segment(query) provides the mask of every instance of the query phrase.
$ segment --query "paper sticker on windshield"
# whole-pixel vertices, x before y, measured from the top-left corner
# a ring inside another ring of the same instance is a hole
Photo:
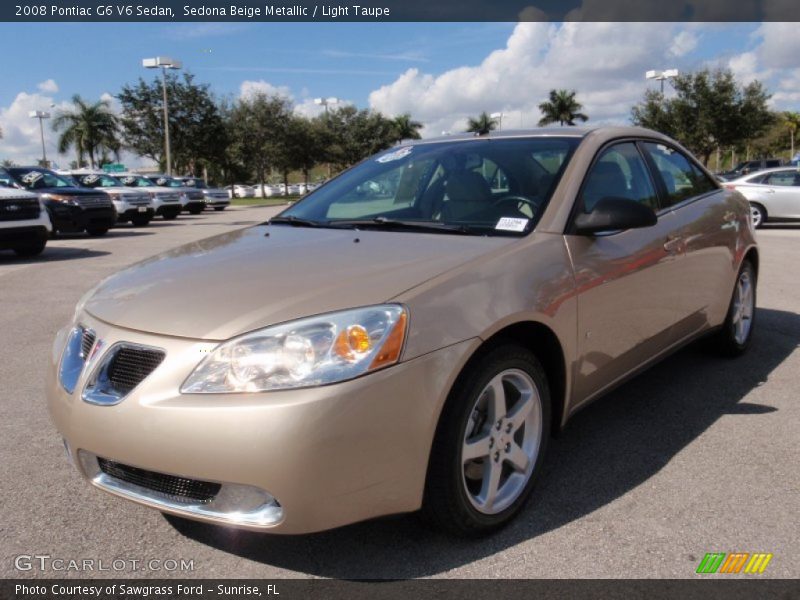
[[[496,230],[500,230],[518,232],[523,232],[529,223],[529,219],[525,218],[503,217],[500,218],[495,227]]]
[[[136,178],[128,176],[128,177],[121,178],[121,180],[126,186],[132,184],[136,182]]]
[[[43,173],[36,171],[32,171],[22,176],[21,180],[24,184],[31,185],[35,183],[39,180],[43,178]]]
[[[86,184],[92,184],[98,181],[100,176],[96,175],[87,175],[82,178],[82,181]]]
[[[376,159],[376,162],[381,163],[385,163],[394,161],[399,160],[411,154],[413,149],[411,146],[407,146],[394,151],[383,155]]]

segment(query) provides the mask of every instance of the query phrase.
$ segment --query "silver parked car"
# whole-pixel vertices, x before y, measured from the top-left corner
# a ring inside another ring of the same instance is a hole
[[[753,224],[757,228],[769,221],[785,221],[800,220],[800,167],[770,169],[753,173],[724,184],[724,187],[738,191],[744,195],[750,203]]]

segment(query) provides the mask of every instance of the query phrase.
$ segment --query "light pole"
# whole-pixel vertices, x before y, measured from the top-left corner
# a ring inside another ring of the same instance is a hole
[[[314,98],[314,104],[323,106],[325,111],[326,117],[329,113],[329,105],[336,105],[340,103],[339,99],[335,97],[330,97],[326,98]],[[332,169],[331,164],[332,163],[328,162],[327,167],[327,174],[329,180],[332,175]]]
[[[167,176],[172,176],[171,159],[171,152],[169,132],[167,86],[166,73],[167,69],[178,69],[182,68],[182,62],[168,57],[156,57],[154,58],[143,59],[142,63],[144,68],[162,68],[162,74],[163,106],[164,120],[165,142],[166,166]]]
[[[662,95],[664,91],[664,81],[670,78],[678,77],[679,71],[676,69],[669,69],[663,71],[651,70],[647,71],[645,75],[646,79],[654,79],[660,82],[660,91]]]
[[[35,110],[37,111],[29,111],[29,118],[35,118],[39,119],[40,123],[40,130],[42,149],[42,166],[47,169],[48,165],[48,160],[47,162],[43,125],[43,119],[49,119],[52,115],[48,112]]]
[[[494,119],[498,121],[498,131],[502,131],[502,121],[504,114],[503,112],[495,112],[490,114],[490,118]]]
[[[322,105],[324,108],[327,116],[329,109],[329,105],[336,105],[340,103],[339,99],[335,97],[330,97],[326,98],[315,98],[313,102],[317,105]]]

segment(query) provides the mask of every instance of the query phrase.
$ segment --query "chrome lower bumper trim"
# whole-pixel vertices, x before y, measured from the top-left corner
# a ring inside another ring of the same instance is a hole
[[[283,520],[284,512],[279,502],[270,494],[262,489],[246,485],[221,482],[220,490],[210,503],[193,502],[183,498],[179,499],[157,491],[118,479],[103,472],[100,467],[96,455],[79,449],[78,454],[81,469],[93,485],[108,492],[151,507],[178,515],[235,526],[271,528]]]

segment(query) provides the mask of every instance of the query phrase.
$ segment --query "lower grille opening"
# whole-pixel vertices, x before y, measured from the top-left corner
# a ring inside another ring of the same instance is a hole
[[[164,495],[175,501],[206,504],[212,501],[220,491],[222,484],[164,474],[134,467],[103,458],[97,457],[98,464],[102,472],[109,476],[131,484],[139,486]]]

